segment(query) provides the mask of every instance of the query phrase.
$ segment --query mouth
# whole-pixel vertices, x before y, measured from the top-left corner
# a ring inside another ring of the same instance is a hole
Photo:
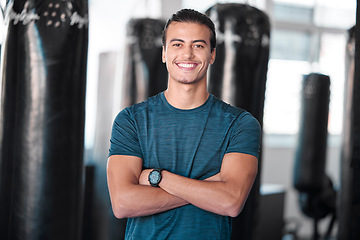
[[[176,64],[180,69],[187,70],[191,70],[195,68],[197,68],[195,67],[199,64],[193,63],[178,63]]]

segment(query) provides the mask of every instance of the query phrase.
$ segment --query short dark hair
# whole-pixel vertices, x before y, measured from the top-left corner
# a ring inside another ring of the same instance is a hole
[[[215,49],[216,45],[216,35],[215,28],[214,24],[208,16],[192,9],[182,9],[177,12],[170,17],[166,23],[162,34],[162,40],[163,46],[166,46],[166,36],[167,30],[169,26],[172,22],[182,22],[193,23],[197,23],[205,25],[209,28],[211,32],[210,37],[211,52]]]

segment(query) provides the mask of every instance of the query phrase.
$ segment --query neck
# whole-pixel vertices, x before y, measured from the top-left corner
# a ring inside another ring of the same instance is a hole
[[[201,86],[196,87],[190,84],[189,85],[183,84],[179,87],[174,87],[169,84],[168,88],[165,92],[165,96],[169,104],[176,108],[181,109],[187,110],[196,108],[204,104],[208,98],[209,94],[205,84],[205,87]]]

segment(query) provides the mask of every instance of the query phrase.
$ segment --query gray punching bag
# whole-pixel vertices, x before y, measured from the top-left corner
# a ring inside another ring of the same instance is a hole
[[[43,0],[16,0],[7,2],[5,11],[7,19],[7,32],[3,48],[0,129],[0,239],[37,239],[68,240],[79,239],[81,232],[82,206],[82,186],[85,104],[86,70],[88,38],[87,2],[83,0],[72,1],[56,0],[49,1]]]
[[[341,178],[339,199],[339,210],[338,208],[339,221],[338,234],[337,239],[342,240],[355,240],[360,239],[360,166],[360,79],[360,31],[355,25],[349,32],[347,48],[347,75],[345,87],[345,100],[343,124],[341,162]],[[357,24],[359,23],[360,17],[359,1],[358,0],[357,19]]]
[[[168,74],[166,69],[166,65],[162,63],[162,32],[165,25],[165,21],[157,19],[144,18],[142,19],[131,19],[128,24],[127,27],[126,59],[124,71],[123,82],[122,106],[126,107],[144,100],[151,96],[163,91],[167,88],[167,78]]]
[[[262,127],[263,115],[265,92],[266,78],[268,66],[269,52],[270,28],[269,19],[267,15],[261,11],[255,8],[245,4],[217,4],[206,11],[206,14],[214,21],[217,35],[216,60],[210,69],[209,78],[209,92],[231,104],[249,111],[259,122]],[[255,239],[255,234],[259,196],[261,160],[260,155],[258,174],[244,208],[239,216],[233,219],[233,224],[232,239]]]

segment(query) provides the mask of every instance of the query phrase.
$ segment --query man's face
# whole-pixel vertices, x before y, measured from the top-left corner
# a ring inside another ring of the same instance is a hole
[[[210,29],[205,25],[196,23],[176,22],[172,22],[167,29],[166,38],[166,45],[163,49],[162,61],[166,63],[169,74],[169,81],[175,81],[184,84],[193,84],[202,81],[206,81],[206,77],[208,66],[214,62],[215,58],[215,49],[211,53],[210,38]]]

